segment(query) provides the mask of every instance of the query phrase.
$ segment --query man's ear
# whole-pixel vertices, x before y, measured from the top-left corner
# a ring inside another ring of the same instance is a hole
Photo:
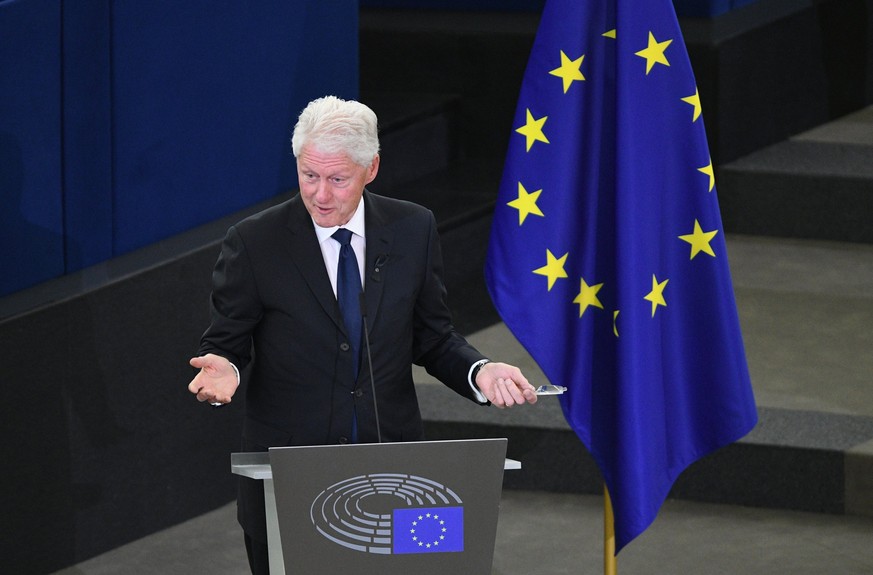
[[[380,163],[380,158],[379,154],[374,156],[373,160],[370,165],[367,169],[367,175],[365,184],[371,183],[375,178],[378,172],[379,167]]]

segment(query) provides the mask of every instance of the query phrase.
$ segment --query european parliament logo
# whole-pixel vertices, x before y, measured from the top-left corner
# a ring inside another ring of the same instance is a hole
[[[462,552],[464,548],[464,509],[460,497],[448,487],[425,477],[405,474],[378,473],[354,477],[335,483],[318,494],[310,508],[310,518],[315,529],[324,537],[336,544],[355,551],[378,554],[406,554]]]

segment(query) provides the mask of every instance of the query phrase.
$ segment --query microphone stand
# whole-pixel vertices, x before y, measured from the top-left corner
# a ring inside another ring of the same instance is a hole
[[[378,443],[382,443],[381,430],[379,419],[374,376],[373,372],[373,368],[368,331],[367,316],[364,292],[359,292],[359,304],[361,312],[366,353],[371,383],[371,390],[373,398],[375,420],[377,433]]]

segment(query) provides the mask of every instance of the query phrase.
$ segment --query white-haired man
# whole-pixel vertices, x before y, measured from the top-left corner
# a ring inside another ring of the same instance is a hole
[[[291,142],[297,165],[300,193],[288,201],[242,221],[228,230],[213,275],[212,320],[190,365],[200,369],[188,388],[201,401],[219,404],[230,402],[240,383],[238,370],[252,362],[249,380],[245,384],[244,451],[264,451],[273,446],[306,445],[384,441],[414,441],[423,439],[422,423],[410,366],[418,364],[458,393],[478,403],[506,407],[536,401],[536,392],[517,367],[489,361],[453,329],[442,276],[442,259],[435,221],[430,211],[415,204],[371,194],[365,188],[378,174],[380,160],[376,115],[364,104],[327,96],[311,102],[300,114]],[[239,513],[253,574],[268,573],[262,482],[240,479]],[[369,369],[362,369],[359,296],[366,304],[380,426],[377,432]]]

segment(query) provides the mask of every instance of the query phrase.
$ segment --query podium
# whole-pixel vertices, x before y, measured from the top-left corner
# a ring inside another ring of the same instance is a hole
[[[270,448],[269,452],[231,454],[232,473],[264,482],[269,556],[271,574],[299,573],[359,573],[444,575],[449,572],[477,575],[490,575],[493,557],[504,469],[520,469],[520,462],[505,458],[507,439],[492,439]]]

